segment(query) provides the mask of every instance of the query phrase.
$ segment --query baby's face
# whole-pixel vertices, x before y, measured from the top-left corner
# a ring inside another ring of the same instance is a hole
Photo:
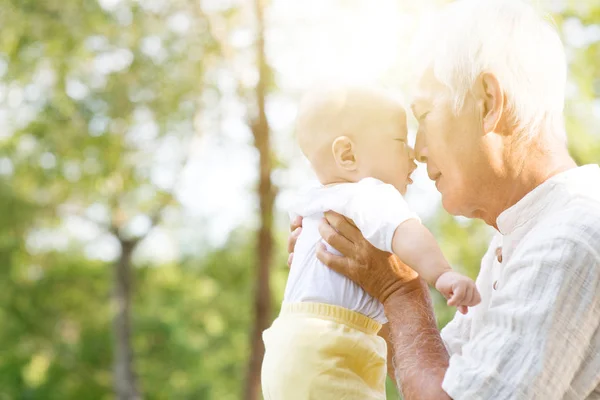
[[[298,141],[303,152],[310,161],[322,185],[343,182],[355,182],[366,177],[372,177],[392,185],[403,195],[411,182],[410,177],[416,166],[413,159],[412,150],[407,144],[407,134],[406,113],[401,104],[384,93],[370,88],[354,88],[350,87],[314,93],[303,101],[300,108],[297,129]]]
[[[375,126],[369,127],[369,134],[361,135],[357,138],[357,156],[359,163],[359,172],[361,177],[373,177],[392,185],[403,194],[407,193],[407,185],[412,183],[410,176],[416,167],[413,156],[413,152],[407,143],[407,133],[406,114],[402,108],[398,108],[387,113],[375,123]]]

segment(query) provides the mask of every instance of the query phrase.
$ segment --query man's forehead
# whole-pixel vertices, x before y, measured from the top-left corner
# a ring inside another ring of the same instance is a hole
[[[429,95],[426,94],[421,91],[414,97],[412,102],[411,105],[411,110],[415,113],[420,109],[424,107],[426,107],[431,103],[431,99]]]
[[[435,76],[433,69],[429,68],[424,71],[424,72],[419,79],[416,89],[416,93],[414,97],[411,106],[413,112],[418,109],[429,106],[433,103],[435,96],[439,94],[443,86]]]

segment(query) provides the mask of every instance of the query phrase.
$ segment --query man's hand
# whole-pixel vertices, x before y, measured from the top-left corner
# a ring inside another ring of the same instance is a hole
[[[324,219],[319,227],[319,231],[324,240],[343,255],[338,256],[328,252],[323,244],[317,250],[317,256],[319,260],[332,269],[346,276],[359,285],[368,293],[385,305],[386,300],[395,292],[408,292],[421,289],[420,279],[417,273],[403,263],[393,254],[379,250],[370,244],[356,227],[343,216],[334,212],[327,212]]]
[[[288,261],[288,267],[291,267],[293,259],[293,255],[296,242],[302,230],[302,217],[298,216],[292,220],[290,224],[290,229],[291,233],[288,239],[288,254],[289,252]]]

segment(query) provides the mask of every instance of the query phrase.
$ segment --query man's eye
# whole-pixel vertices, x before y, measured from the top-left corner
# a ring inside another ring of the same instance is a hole
[[[421,121],[425,118],[426,118],[429,113],[430,112],[426,112],[422,114],[421,114],[419,118],[417,119],[420,121]]]

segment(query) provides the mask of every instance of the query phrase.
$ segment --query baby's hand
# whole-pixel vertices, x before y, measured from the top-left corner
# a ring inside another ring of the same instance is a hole
[[[435,285],[436,289],[448,300],[448,306],[456,306],[461,313],[466,314],[469,306],[475,306],[481,302],[481,298],[474,281],[469,278],[454,271],[449,271],[442,274],[437,280]]]

